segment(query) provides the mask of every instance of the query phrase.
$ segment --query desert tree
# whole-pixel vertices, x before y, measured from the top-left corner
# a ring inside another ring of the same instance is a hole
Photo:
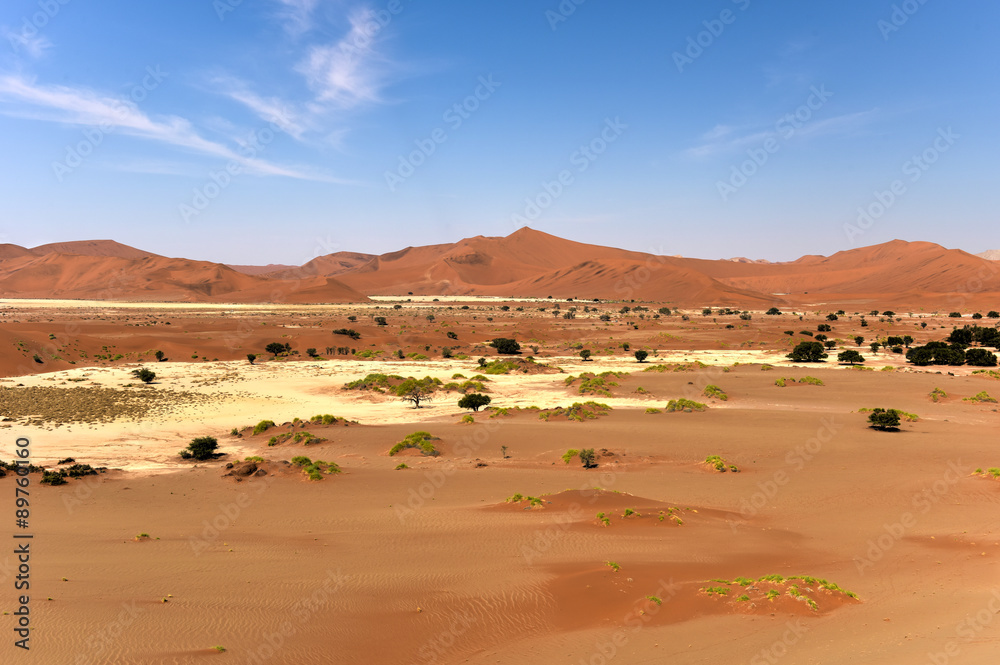
[[[146,384],[150,384],[156,379],[156,373],[146,368],[139,368],[131,372],[131,375]]]
[[[578,352],[583,362],[590,361],[592,353],[590,350],[585,349]]]
[[[164,360],[165,356],[164,352],[162,350],[158,350],[154,353],[155,357],[158,362],[162,362]]]
[[[286,344],[278,342],[272,342],[266,345],[265,350],[270,353],[275,357],[280,354],[286,352]]]
[[[865,362],[864,358],[857,350],[846,350],[838,354],[838,361],[841,363],[846,363],[852,365]]]
[[[638,350],[633,353],[638,363],[643,363],[649,355],[647,351],[643,350]]]
[[[490,343],[491,346],[497,350],[498,354],[512,355],[520,353],[520,344],[515,339],[507,338],[495,338]]]
[[[429,377],[422,379],[416,379],[411,377],[403,381],[396,389],[396,394],[405,402],[412,402],[415,408],[419,410],[421,402],[432,401],[435,388],[434,380]]]
[[[462,397],[458,402],[459,408],[466,409],[470,409],[476,412],[481,408],[487,405],[492,401],[490,396],[477,393],[472,393]]]
[[[250,364],[253,365],[257,357],[257,355],[253,353],[248,353],[246,356]]]
[[[791,360],[798,362],[821,362],[828,357],[821,342],[811,341],[805,341],[797,344],[793,351],[786,356]]]
[[[597,467],[595,450],[591,448],[592,449],[584,449],[579,451],[579,456],[583,466],[585,469],[589,469]]]
[[[854,340],[857,346],[859,347],[864,343],[865,339],[863,336],[858,335],[854,337]]]
[[[881,431],[894,431],[898,430],[900,423],[900,418],[899,411],[892,409],[874,408],[868,418],[871,428]]]
[[[204,436],[193,439],[186,449],[180,452],[180,456],[185,459],[195,459],[201,461],[211,459],[215,456],[215,452],[218,447],[217,438],[209,436]]]

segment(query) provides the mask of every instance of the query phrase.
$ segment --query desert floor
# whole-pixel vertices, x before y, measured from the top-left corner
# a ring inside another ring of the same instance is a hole
[[[900,355],[856,346],[853,336],[913,335],[916,345],[944,337],[956,321],[936,313],[899,313],[894,317],[846,314],[831,322],[820,309],[776,316],[674,315],[653,319],[656,310],[621,313],[622,304],[560,303],[560,308],[600,306],[573,319],[552,316],[552,302],[423,301],[356,306],[244,308],[5,302],[0,308],[2,456],[12,460],[16,436],[30,437],[33,463],[52,469],[65,456],[109,471],[49,488],[31,473],[31,654],[13,647],[14,614],[3,615],[2,663],[26,657],[40,663],[194,663],[210,657],[222,662],[315,663],[995,663],[1000,637],[1000,482],[976,471],[1000,466],[997,403],[966,400],[984,391],[1000,398],[998,377],[969,367],[908,367]],[[480,374],[477,358],[498,359],[486,340],[515,336],[535,359],[527,373],[488,374],[484,383],[494,407],[463,423],[457,392],[441,390],[418,410],[385,393],[342,389],[345,383],[376,373],[443,379]],[[786,361],[790,346],[828,322],[839,348],[860,348],[872,370]],[[896,432],[875,432],[860,409],[882,406],[916,414]],[[207,462],[182,461],[177,454],[193,437],[217,436],[223,456]],[[17,558],[9,547],[0,557],[3,612],[14,612]],[[417,430],[430,432],[440,455],[388,449]],[[337,463],[342,472],[311,481],[291,459],[300,456]],[[590,401],[606,404],[579,421],[540,412]],[[604,393],[580,394],[580,372],[609,372]],[[596,449],[597,469],[561,459],[567,449]],[[666,402],[679,397],[704,402],[705,411],[667,413]],[[269,341],[289,342],[297,354],[272,359],[262,348]],[[144,387],[129,374],[140,365],[157,371],[154,383]],[[13,534],[14,478],[8,473],[3,485]],[[721,473],[704,462],[712,454],[740,470]],[[327,347],[351,347],[372,357],[325,352]],[[330,333],[340,327],[357,329],[359,341]],[[308,420],[319,413],[341,417],[327,426]],[[708,385],[721,387],[728,399],[704,396]],[[263,419],[276,424],[255,436],[251,428]],[[592,349],[594,361],[582,362],[578,348]],[[639,348],[651,354],[641,365],[631,353]],[[294,442],[305,431],[319,443]],[[807,579],[768,581],[769,574]],[[539,500],[507,502],[516,493]]]

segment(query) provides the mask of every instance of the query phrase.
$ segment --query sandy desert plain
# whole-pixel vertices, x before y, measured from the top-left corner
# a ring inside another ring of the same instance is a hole
[[[361,304],[265,306],[3,301],[0,331],[4,460],[12,458],[17,435],[31,439],[31,463],[53,470],[66,458],[108,470],[48,487],[31,477],[31,647],[27,661],[42,663],[499,663],[995,663],[1000,641],[1000,481],[981,471],[1000,465],[997,404],[967,399],[984,392],[1000,397],[1000,375],[974,367],[915,367],[887,349],[872,355],[867,342],[889,335],[912,335],[915,345],[945,338],[955,324],[982,323],[924,312],[877,315],[849,311],[829,322],[827,307],[784,308],[781,315],[680,311],[658,316],[659,303],[404,297]],[[3,662],[15,662],[17,557],[9,546],[0,559],[4,612]],[[412,409],[372,375],[441,379],[432,399]],[[794,363],[784,356],[825,323],[837,344],[826,363]],[[861,408],[893,407],[914,415],[896,433],[872,430]],[[177,455],[194,437],[216,436],[221,457],[200,463]],[[390,457],[390,448],[418,430],[431,433],[436,456],[410,447]],[[463,390],[486,393],[493,403],[477,413],[457,408]],[[517,338],[522,354],[502,357],[486,343],[496,337]],[[867,359],[864,369],[836,363],[836,352],[857,347]],[[596,449],[596,469],[562,458],[568,449]],[[13,533],[14,473],[0,479]],[[683,398],[706,404],[705,410],[667,412],[668,401]],[[155,370],[156,380],[145,386],[129,374],[139,366]],[[293,352],[273,357],[263,349],[270,342],[289,343]],[[294,457],[323,461],[311,478]],[[356,329],[359,340],[330,332],[338,328]],[[371,389],[344,389],[365,376]],[[719,455],[725,473],[705,461]]]

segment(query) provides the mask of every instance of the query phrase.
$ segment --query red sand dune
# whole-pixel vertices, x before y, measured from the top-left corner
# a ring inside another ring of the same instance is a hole
[[[662,256],[570,241],[525,227],[505,237],[478,236],[451,243],[407,248],[379,256],[345,251],[319,257],[301,266],[227,266],[210,262],[170,259],[108,240],[57,243],[28,249],[14,245],[0,245],[0,293],[7,297],[130,299],[219,302],[337,302],[366,300],[366,295],[475,295],[637,300],[685,306],[722,305],[757,309],[773,305],[806,305],[814,303],[961,309],[994,308],[1000,297],[1000,263],[926,242],[896,241],[822,256],[806,256],[792,262],[771,263],[746,260],[704,260]]]
[[[43,298],[202,302],[350,302],[367,300],[367,297],[332,279],[319,278],[299,281],[273,280],[242,274],[220,264],[155,256],[128,258],[50,253],[40,256],[26,256],[0,261],[0,296],[8,298]]]

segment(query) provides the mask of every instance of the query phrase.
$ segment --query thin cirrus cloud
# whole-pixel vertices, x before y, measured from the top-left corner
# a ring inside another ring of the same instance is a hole
[[[2,31],[2,39],[8,41],[15,53],[22,51],[32,58],[38,59],[45,54],[45,52],[53,46],[52,42],[45,37],[40,35],[30,36],[23,30],[19,33],[5,27]]]
[[[329,129],[330,122],[340,120],[341,114],[371,104],[384,103],[383,92],[396,68],[392,60],[378,48],[384,36],[378,23],[372,20],[373,11],[366,7],[358,7],[346,14],[350,29],[335,42],[307,46],[304,54],[292,68],[308,85],[308,91],[298,102],[255,92],[245,80],[235,76],[220,76],[213,80],[212,90],[239,103],[264,120],[274,122],[296,139],[304,142],[306,133],[315,132],[320,134],[322,142],[339,147],[348,129],[342,128]],[[296,9],[294,16],[311,16],[316,3],[309,0],[278,0],[283,4]]]
[[[782,118],[769,128],[762,129],[758,128],[737,134],[737,128],[724,125],[718,125],[701,136],[701,143],[684,151],[686,156],[701,159],[721,154],[733,153],[755,145],[759,145],[770,138],[784,141],[830,135],[846,135],[854,133],[878,118],[879,109],[870,110],[845,114],[821,120],[814,120],[804,123],[785,123]]]
[[[282,6],[278,13],[284,23],[285,31],[294,36],[298,36],[311,30],[314,26],[312,16],[318,4],[318,0],[277,0]]]
[[[133,104],[117,99],[101,95],[89,89],[57,85],[42,85],[17,75],[7,75],[0,78],[0,112],[12,116],[67,125],[110,129],[135,137],[158,142],[210,156],[239,162],[252,174],[347,184],[351,182],[303,170],[279,165],[260,159],[241,155],[226,145],[205,139],[197,133],[188,120],[171,115],[156,120],[142,112]]]
[[[335,43],[328,45],[311,47],[307,56],[295,69],[305,77],[307,82],[316,95],[317,102],[343,108],[350,108],[366,102],[371,103],[381,101],[381,89],[385,84],[389,61],[376,47],[375,38],[366,28],[371,13],[370,9],[359,9],[349,15],[350,29],[344,37]]]

